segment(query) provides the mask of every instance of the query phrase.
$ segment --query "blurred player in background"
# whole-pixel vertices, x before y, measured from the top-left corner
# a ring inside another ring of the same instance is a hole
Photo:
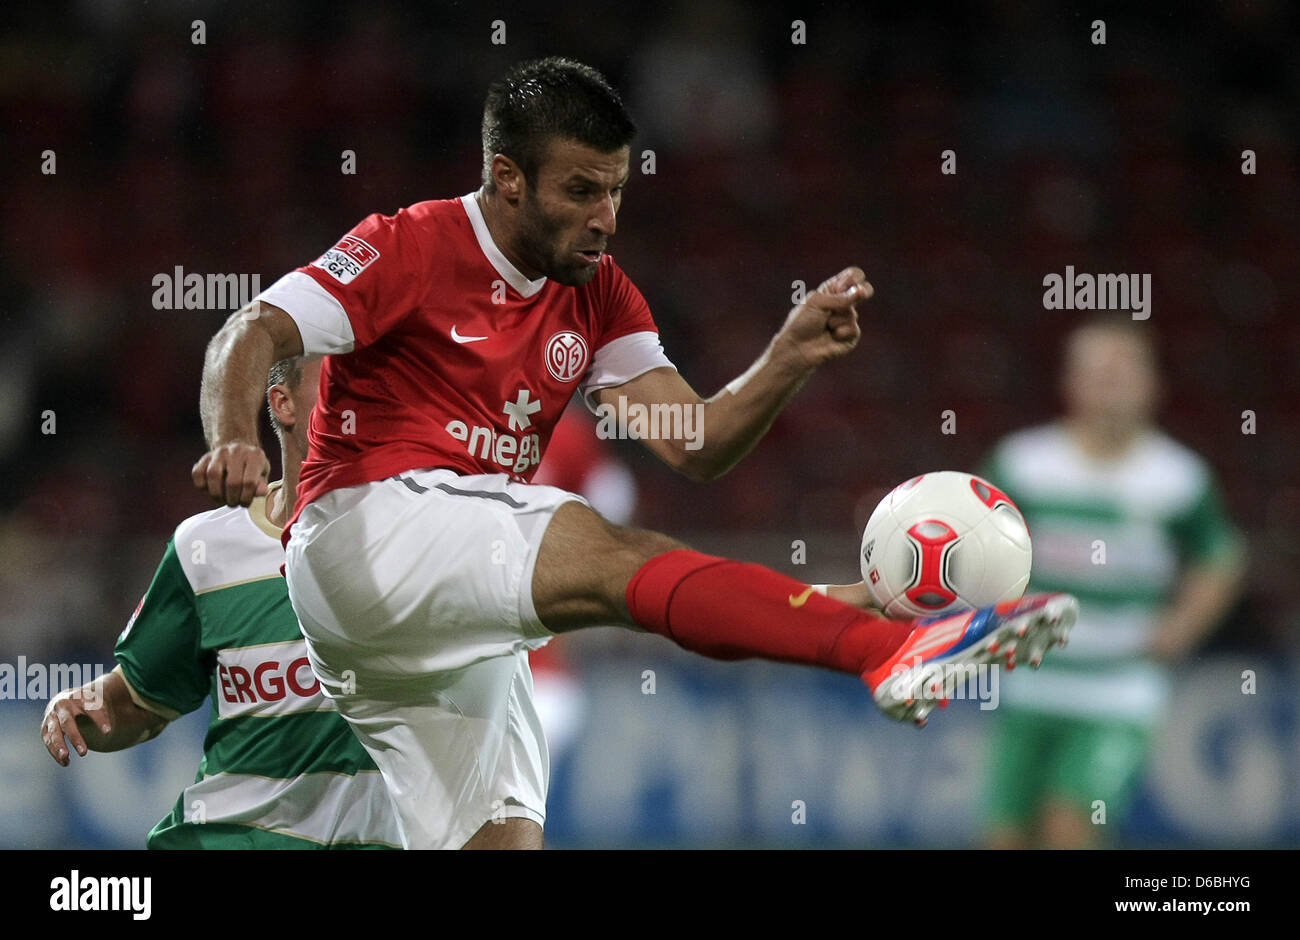
[[[121,750],[154,738],[173,720],[212,699],[211,717],[196,782],[181,793],[172,811],[147,835],[148,848],[228,849],[401,848],[393,807],[377,768],[310,672],[304,644],[282,575],[281,529],[292,511],[300,465],[307,449],[306,420],[316,401],[321,361],[300,358],[277,362],[270,372],[267,400],[280,446],[284,476],[246,508],[221,508],[190,517],[177,527],[149,588],[115,645],[116,667],[109,675],[52,699],[42,723],[42,737],[50,755],[64,767],[70,764],[69,743],[78,753]]]
[[[1189,653],[1226,612],[1238,594],[1244,566],[1242,541],[1225,514],[1208,463],[1154,426],[1159,384],[1154,344],[1147,325],[1102,317],[1077,328],[1067,340],[1062,387],[1066,413],[1060,421],[1013,434],[998,444],[982,471],[1018,504],[1033,536],[1032,591],[1068,591],[1080,598],[1080,616],[1070,644],[1039,672],[1010,683],[1002,694],[988,793],[991,846],[1079,848],[1100,846],[1129,805],[1168,698],[1171,665]],[[1106,827],[1092,822],[1102,800]]]
[[[920,687],[923,672],[940,663],[988,662],[1018,634],[1031,655],[1057,642],[1073,622],[1074,599],[1054,594],[929,622],[890,621],[765,567],[704,555],[665,535],[612,524],[576,494],[530,482],[556,424],[576,390],[589,407],[679,415],[676,425],[639,441],[668,465],[701,482],[724,474],[756,446],[787,402],[819,367],[852,351],[861,337],[857,308],[874,293],[860,268],[843,268],[795,307],[752,367],[706,401],[666,358],[646,300],[607,252],[629,173],[634,125],[618,95],[595,69],[553,57],[519,65],[490,85],[482,125],[482,185],[461,198],[421,201],[390,216],[370,215],[321,256],[279,280],[227,323],[209,344],[200,406],[209,449],[193,467],[193,483],[228,505],[244,505],[265,488],[268,463],[254,433],[258,376],[276,359],[302,354],[327,354],[286,552],[286,578],[315,672],[385,774],[408,847],[541,847],[550,762],[534,705],[527,651],[570,629],[617,625],[655,632],[694,652],[726,660],[750,657],[815,665],[860,676],[888,715],[921,723],[938,702],[885,690]],[[683,433],[687,413],[700,435]]]

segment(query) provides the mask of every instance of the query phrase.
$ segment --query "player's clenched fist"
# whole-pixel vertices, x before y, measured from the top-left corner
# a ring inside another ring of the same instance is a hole
[[[208,492],[214,499],[231,507],[249,505],[254,498],[267,493],[270,463],[259,445],[237,441],[214,447],[193,466],[192,477],[195,486]]]
[[[816,290],[808,294],[802,303],[791,311],[777,338],[777,343],[784,345],[807,366],[815,367],[850,352],[861,337],[856,306],[873,295],[874,289],[860,268],[849,267],[823,282]]]

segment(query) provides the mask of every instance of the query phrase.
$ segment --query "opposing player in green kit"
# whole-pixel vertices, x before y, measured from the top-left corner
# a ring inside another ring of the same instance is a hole
[[[211,717],[197,777],[147,837],[149,848],[401,848],[396,818],[380,773],[314,677],[280,569],[283,562],[281,528],[292,512],[299,467],[307,449],[306,424],[318,392],[320,360],[300,358],[278,361],[271,371],[268,392],[270,411],[281,447],[284,478],[246,508],[221,508],[188,518],[177,527],[149,588],[115,646],[116,669],[104,677],[53,698],[42,722],[42,738],[53,759],[67,767],[71,750],[119,751],[156,737],[170,721],[211,701]]]
[[[1244,542],[1222,507],[1209,463],[1162,432],[1154,422],[1159,387],[1154,339],[1145,323],[1101,316],[1076,328],[1068,339],[1062,385],[1067,412],[1061,420],[1015,433],[997,445],[984,469],[1020,507],[1033,536],[1034,557],[1030,591],[1071,591],[1082,605],[1071,644],[1038,673],[1019,676],[1002,694],[987,790],[988,844],[994,848],[1100,848],[1125,814],[1142,775],[1176,678],[1171,668],[1214,628],[1239,594],[1244,565]]]

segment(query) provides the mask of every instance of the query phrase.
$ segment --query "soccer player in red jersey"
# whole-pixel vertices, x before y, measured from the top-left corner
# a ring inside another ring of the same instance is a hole
[[[484,176],[478,192],[368,217],[315,261],[284,276],[228,321],[208,347],[200,404],[209,450],[193,468],[194,483],[228,505],[245,505],[265,489],[269,465],[258,443],[256,419],[262,378],[274,360],[305,353],[326,355],[286,551],[286,578],[315,672],[380,768],[394,798],[406,847],[541,847],[548,772],[546,747],[532,702],[527,652],[559,632],[617,624],[662,634],[687,649],[724,660],[751,657],[818,665],[862,676],[887,714],[923,722],[935,701],[920,699],[924,670],[942,661],[985,662],[1017,651],[1033,661],[1073,623],[1070,602],[1056,595],[928,622],[897,622],[868,610],[862,584],[820,591],[768,569],[696,553],[667,535],[610,524],[573,493],[528,483],[574,390],[593,408],[699,415],[694,432],[647,435],[642,442],[669,465],[698,481],[721,476],[756,445],[786,403],[820,365],[851,352],[860,339],[857,308],[874,292],[860,268],[847,267],[806,296],[746,373],[706,400],[692,389],[664,355],[646,300],[606,252],[628,177],[633,124],[616,92],[595,69],[553,57],[517,66],[489,87],[483,120]]]

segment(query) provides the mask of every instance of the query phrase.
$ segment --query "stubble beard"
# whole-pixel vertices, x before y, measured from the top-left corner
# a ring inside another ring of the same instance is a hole
[[[575,262],[567,262],[558,254],[565,249],[557,243],[562,226],[544,211],[531,194],[526,194],[521,205],[520,225],[517,242],[517,253],[530,265],[548,278],[566,286],[579,287],[589,282],[598,271],[598,265],[582,265]]]

